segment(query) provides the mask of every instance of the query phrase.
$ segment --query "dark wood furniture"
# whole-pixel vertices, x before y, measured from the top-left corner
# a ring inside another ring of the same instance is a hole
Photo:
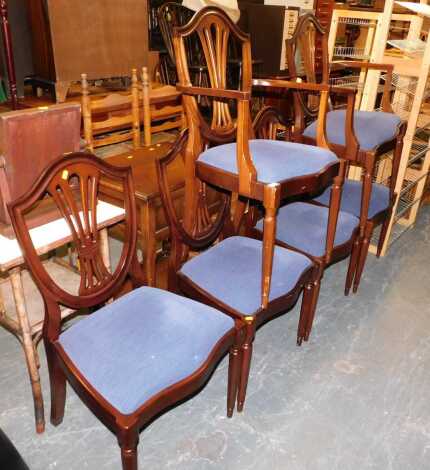
[[[178,26],[182,26],[188,23],[195,13],[178,2],[166,2],[157,8],[158,25],[165,47],[167,53],[160,55],[160,64],[161,74],[164,83],[174,85],[177,83],[176,63],[172,37],[173,31],[173,27]],[[200,61],[198,54],[197,44],[189,43],[187,50],[191,57],[189,58],[194,68],[198,67],[193,71],[201,75],[207,72],[207,67],[199,68]]]
[[[117,438],[121,451],[123,470],[138,470],[137,449],[140,430],[157,415],[200,389],[207,381],[221,358],[230,350],[230,358],[227,403],[227,415],[232,416],[237,392],[241,325],[220,312],[198,303],[159,289],[142,287],[122,296],[126,282],[130,282],[135,289],[145,282],[136,253],[137,217],[131,168],[120,168],[109,165],[91,154],[73,153],[57,160],[48,166],[30,192],[12,203],[9,207],[13,224],[27,264],[44,300],[45,310],[43,337],[49,369],[51,396],[51,423],[58,426],[63,420],[66,397],[66,382],[70,384],[85,404]],[[50,277],[38,256],[25,223],[25,211],[46,194],[53,198],[71,232],[80,263],[80,284],[76,292],[67,292]],[[119,181],[123,187],[126,230],[120,258],[112,273],[104,262],[97,230],[97,207],[99,182],[101,178]],[[60,307],[93,313],[62,332]],[[78,185],[82,212],[77,209],[74,189]]]
[[[18,107],[18,101],[17,86],[13,51],[12,40],[8,15],[8,4],[7,0],[0,0],[0,11],[1,31],[5,54],[8,77],[10,96],[12,108],[15,111]]]
[[[34,70],[36,79],[41,79],[55,87],[57,102],[64,101],[71,81],[80,81],[81,73],[87,73],[88,79],[94,79],[127,76],[133,67],[139,68],[148,64],[148,24],[147,3],[139,0],[124,0],[120,2],[113,0],[94,0],[90,2],[83,0],[29,0],[28,4],[33,41]]]
[[[80,150],[80,123],[81,117],[79,104],[65,104],[46,107],[7,112],[0,115],[0,147],[1,151],[0,164],[0,223],[9,225],[10,221],[6,205],[26,192],[34,181],[35,175],[39,174],[46,165],[60,154]],[[1,233],[7,233],[14,238],[13,231],[7,231],[7,227],[2,227]],[[42,219],[38,221],[47,221]]]
[[[327,113],[327,138],[330,146],[339,158],[345,159],[348,165],[359,167],[361,183],[347,180],[344,186],[341,209],[360,218],[360,227],[361,247],[353,282],[353,291],[357,292],[367,255],[371,237],[375,226],[382,224],[376,256],[380,255],[388,227],[395,198],[394,190],[403,144],[403,139],[406,129],[406,124],[393,114],[390,103],[390,91],[393,66],[388,64],[380,64],[354,61],[342,63],[349,68],[385,70],[387,74],[381,102],[382,112],[355,111],[353,91],[348,95],[346,111],[334,110]],[[328,35],[311,13],[301,16],[294,36],[287,41],[287,52],[288,66],[292,80],[303,76],[308,84],[328,84],[330,68],[328,60]],[[292,136],[293,141],[316,145],[318,101],[317,97],[305,95],[296,89],[294,98],[295,124]],[[392,172],[388,187],[373,182],[376,164],[379,156],[389,151],[393,151]],[[315,58],[315,51],[320,43],[322,47],[321,70]],[[325,193],[317,202],[327,205],[329,193]],[[345,293],[349,292],[351,285],[347,283],[345,287]],[[298,52],[301,57],[300,63],[297,57]],[[301,64],[299,71],[297,62]]]

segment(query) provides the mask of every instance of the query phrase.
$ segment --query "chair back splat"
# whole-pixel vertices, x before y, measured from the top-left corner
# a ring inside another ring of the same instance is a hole
[[[76,310],[98,306],[117,294],[121,288],[127,276],[131,275],[136,282],[144,282],[138,267],[136,255],[136,234],[132,229],[136,224],[136,212],[131,171],[127,168],[114,167],[87,153],[73,153],[64,158],[60,158],[43,173],[31,191],[16,201],[11,208],[16,235],[25,253],[27,263],[48,307],[45,322],[49,325],[55,325],[55,334],[59,334],[58,318],[60,305]],[[26,226],[25,215],[35,203],[47,196],[51,197],[69,227],[79,260],[80,268],[80,285],[77,295],[65,291],[50,277],[38,255]],[[124,188],[125,226],[124,243],[119,262],[114,272],[110,273],[104,264],[97,226],[98,204],[99,200],[98,187],[101,178],[119,181]]]

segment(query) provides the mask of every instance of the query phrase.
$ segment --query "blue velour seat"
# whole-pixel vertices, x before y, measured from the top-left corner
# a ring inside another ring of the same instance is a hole
[[[113,406],[122,414],[130,414],[152,397],[161,391],[194,373],[201,367],[216,344],[224,335],[234,327],[234,321],[228,316],[213,308],[166,291],[149,287],[141,287],[107,305],[74,325],[60,335],[59,341],[70,359],[94,388]]]
[[[239,236],[235,236],[226,239],[187,262],[181,268],[180,273],[186,276],[202,289],[228,306],[245,315],[255,315],[260,308],[261,304],[262,243],[258,240]],[[272,277],[269,301],[289,293],[297,284],[301,276],[313,265],[311,260],[303,255],[281,247],[275,247],[273,263]]]
[[[360,181],[350,180],[346,180],[343,186],[341,205],[340,210],[354,215],[360,218],[362,190],[362,184]],[[373,183],[367,218],[372,218],[380,212],[388,209],[390,205],[390,192],[389,188],[381,184]],[[317,203],[329,206],[331,187],[329,187],[319,196],[314,199]]]
[[[365,111],[355,111],[353,125],[355,134],[358,141],[360,150],[369,151],[382,144],[393,139],[396,135],[402,120],[396,114],[383,112]],[[329,111],[326,116],[326,128],[328,141],[334,144],[345,145],[345,126],[346,110]],[[316,131],[317,121],[315,121],[307,127],[303,133],[304,136],[316,139]]]
[[[301,202],[295,202],[282,207],[278,213],[277,218],[276,239],[294,248],[316,257],[323,257],[326,251],[326,242],[329,208],[313,204]],[[339,246],[349,241],[359,225],[359,219],[349,213],[340,211],[338,217],[334,246]],[[257,223],[256,228],[263,231],[263,221],[261,220]]]
[[[250,151],[254,165],[257,171],[257,181],[264,183],[275,183],[284,181],[293,178],[318,173],[325,168],[338,162],[336,155],[331,151],[314,146],[281,141],[260,139],[249,141]],[[233,174],[238,174],[236,155],[236,143],[231,143],[210,148],[198,156],[198,161]]]

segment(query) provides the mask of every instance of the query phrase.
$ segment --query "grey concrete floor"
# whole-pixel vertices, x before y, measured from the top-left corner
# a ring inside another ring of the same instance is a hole
[[[430,467],[430,208],[426,206],[421,214],[417,226],[394,244],[388,257],[378,260],[370,255],[359,293],[348,297],[342,296],[346,262],[329,268],[324,279],[313,333],[309,342],[300,348],[294,345],[299,307],[262,327],[257,334],[245,412],[230,419],[225,418],[225,404],[227,361],[223,361],[210,381],[200,394],[162,416],[140,435],[140,469],[210,470],[214,469],[363,470],[424,470]],[[0,425],[18,447],[32,470],[121,469],[120,456],[115,438],[91,414],[69,388],[64,422],[57,429],[48,423],[45,434],[38,436],[34,431],[32,402],[27,373],[19,344],[9,333],[0,330]],[[42,375],[46,406],[49,411],[49,389],[44,354],[41,347]]]

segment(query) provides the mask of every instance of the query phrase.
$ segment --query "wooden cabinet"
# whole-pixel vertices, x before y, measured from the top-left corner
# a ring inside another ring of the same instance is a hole
[[[57,101],[64,101],[70,82],[80,80],[81,73],[86,73],[89,79],[128,76],[133,67],[139,68],[147,65],[148,49],[148,17],[146,0],[93,0],[89,2],[84,0],[28,0],[29,13],[32,32],[34,67],[36,76],[55,87]]]

